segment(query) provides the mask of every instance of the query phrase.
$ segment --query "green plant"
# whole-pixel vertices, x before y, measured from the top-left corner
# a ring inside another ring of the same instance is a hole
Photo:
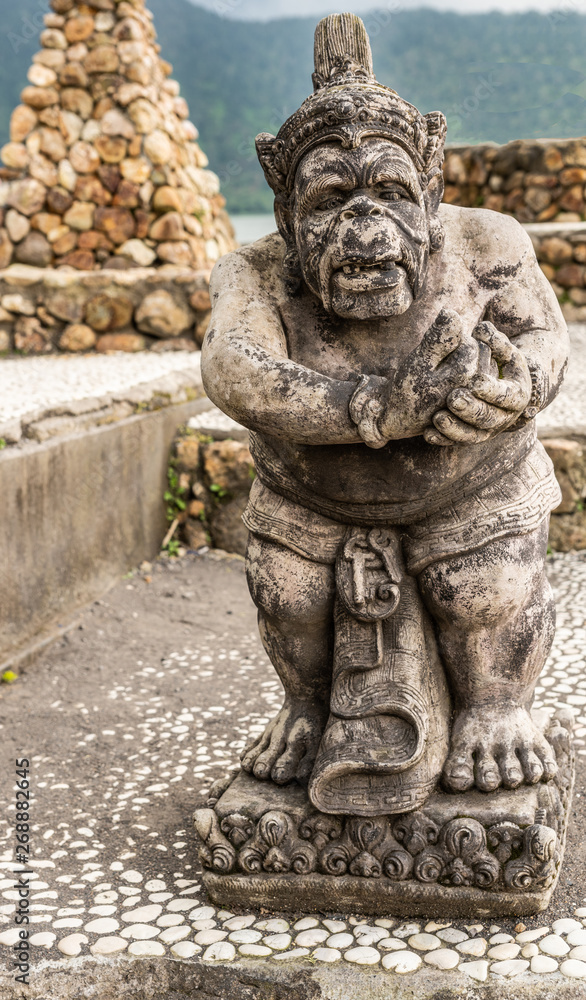
[[[213,494],[217,500],[223,500],[231,497],[231,495],[227,489],[218,484],[211,484],[209,488],[211,493]]]
[[[170,557],[177,557],[179,553],[180,543],[177,539],[171,539],[167,545],[166,550]]]
[[[0,679],[2,683],[11,684],[15,682],[18,678],[18,675],[11,670],[6,670],[2,675]]]
[[[167,473],[168,484],[170,484],[164,494],[164,499],[167,505],[167,520],[171,523],[179,517],[186,509],[186,503],[183,497],[187,490],[179,484],[179,477],[172,460]]]
[[[5,439],[4,438],[0,438],[0,450],[2,450],[6,448],[7,447],[7,443]]]
[[[578,500],[576,503],[576,511],[579,512],[583,512],[585,508],[585,505],[583,500]]]

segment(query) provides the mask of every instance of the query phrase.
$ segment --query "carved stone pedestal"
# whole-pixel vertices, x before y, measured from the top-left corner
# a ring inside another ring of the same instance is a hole
[[[331,816],[316,811],[301,785],[279,787],[238,772],[216,800],[214,796],[194,817],[207,892],[214,903],[229,906],[261,906],[279,911],[317,911],[409,916],[430,915],[445,918],[533,915],[547,908],[561,868],[573,783],[572,721],[561,712],[550,721],[540,720],[556,753],[559,770],[554,782],[487,794],[475,791],[459,795],[436,791],[419,811],[388,817]]]

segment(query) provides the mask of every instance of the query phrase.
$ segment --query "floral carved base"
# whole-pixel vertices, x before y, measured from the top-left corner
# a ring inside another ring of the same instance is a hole
[[[572,720],[560,714],[548,723],[547,736],[555,749],[559,770],[554,782],[489,794],[474,792],[458,795],[435,791],[420,810],[399,816],[366,817],[326,815],[316,811],[300,785],[281,787],[258,781],[241,771],[214,788],[207,808],[196,811],[194,818],[207,892],[216,905],[256,905],[277,910],[343,912],[413,916],[431,914],[448,918],[463,916],[529,916],[547,908],[560,871],[573,784]]]

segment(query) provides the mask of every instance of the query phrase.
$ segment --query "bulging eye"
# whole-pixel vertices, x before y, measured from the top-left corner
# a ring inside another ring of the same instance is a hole
[[[379,198],[384,201],[395,202],[406,200],[410,201],[411,197],[408,191],[402,187],[395,187],[382,190],[379,194]]]
[[[343,205],[344,201],[343,197],[340,195],[335,195],[318,204],[317,207],[318,211],[330,211],[340,207]]]

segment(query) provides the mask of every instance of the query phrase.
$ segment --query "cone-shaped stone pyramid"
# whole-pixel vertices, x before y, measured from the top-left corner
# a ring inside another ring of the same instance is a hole
[[[152,17],[143,0],[51,0],[52,12],[46,15],[40,50],[34,57],[21,103],[12,114],[9,143],[2,149],[3,168],[5,221],[0,234],[0,268],[16,263],[55,268],[67,266],[86,271],[109,267],[155,267],[166,264],[202,269],[210,267],[218,257],[234,248],[234,238],[216,176],[206,168],[208,160],[197,144],[198,134],[176,82],[170,78],[171,66],[160,58]]]

